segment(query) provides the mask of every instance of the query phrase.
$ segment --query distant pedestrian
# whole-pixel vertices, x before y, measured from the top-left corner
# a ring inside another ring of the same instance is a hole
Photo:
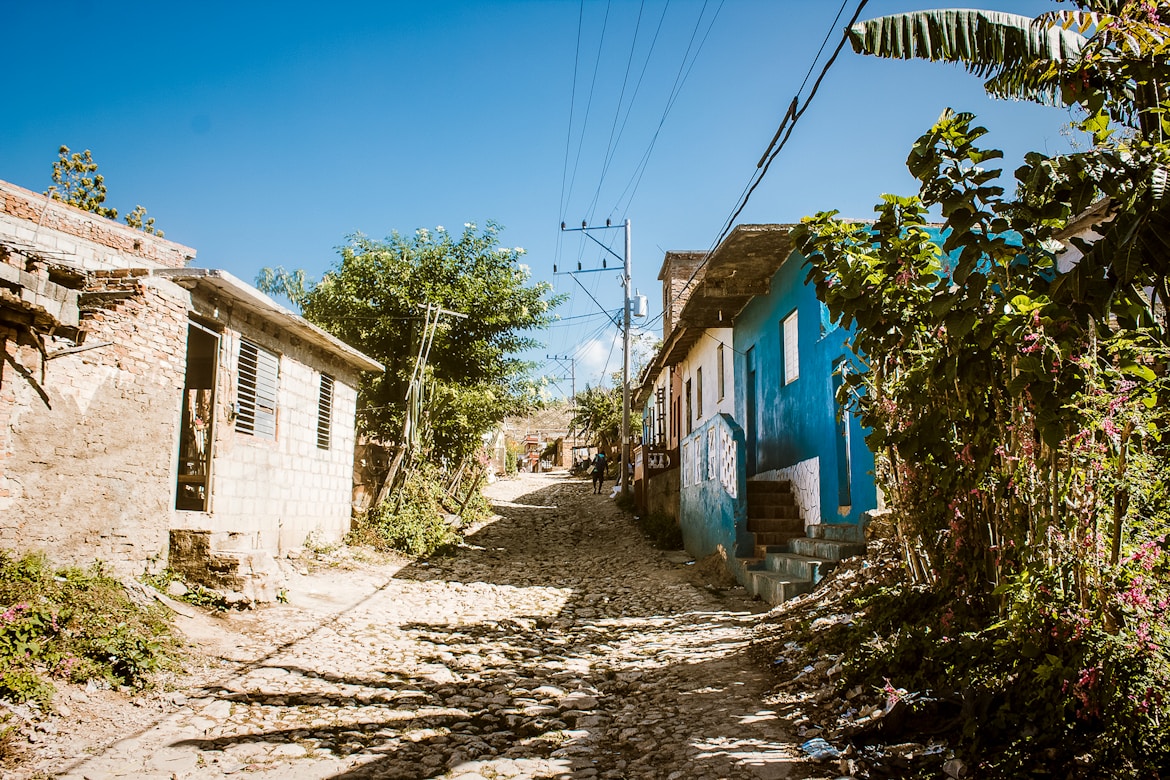
[[[595,456],[592,463],[592,475],[593,493],[600,494],[605,479],[606,463],[606,455],[602,452],[598,452]]]

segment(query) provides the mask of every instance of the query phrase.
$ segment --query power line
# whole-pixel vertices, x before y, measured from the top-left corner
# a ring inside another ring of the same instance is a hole
[[[559,203],[559,207],[562,217],[567,206],[566,199],[566,181],[568,177],[568,163],[571,146],[572,133],[580,53],[581,34],[583,23],[584,0],[580,0],[577,36],[575,51],[573,75],[565,151],[562,174],[561,190]],[[557,242],[554,257],[559,259],[562,235],[558,233]]]
[[[854,13],[832,55],[823,67],[808,97],[801,103],[799,90],[792,100],[780,124],[743,193],[722,228],[716,239],[709,247],[703,259],[699,262],[686,283],[669,303],[676,303],[708,262],[711,255],[731,231],[735,221],[746,206],[751,196],[762,181],[774,161],[786,145],[797,123],[807,109],[828,72],[835,62],[848,38],[848,31],[856,21],[869,0],[859,0]],[[824,49],[823,42],[809,70],[810,74]],[[826,38],[830,37],[840,17],[839,11]],[[659,321],[665,314],[665,310],[653,319]],[[808,82],[807,74],[800,89]],[[784,137],[776,145],[776,138]]]
[[[571,199],[573,189],[586,133],[594,94],[605,37],[608,25],[608,20],[611,4],[607,2],[606,11],[604,18],[592,75],[589,94],[584,115],[581,133],[579,137],[578,148],[574,162],[573,169],[566,198]],[[567,199],[562,209],[561,217],[563,221],[567,208]]]
[[[657,127],[646,150],[614,207],[613,214],[628,209],[632,203],[649,162],[652,153],[667,118],[682,90],[723,7],[725,0],[721,0],[712,17],[692,57],[691,52],[706,12],[709,0],[705,0],[697,19],[670,93]],[[628,191],[630,195],[624,207],[620,204]]]
[[[793,108],[798,105],[799,93],[794,98],[777,132],[777,137],[787,124],[787,131],[782,139],[769,156],[765,151],[766,162],[757,165],[757,172],[751,185],[729,217],[708,253],[718,246],[731,230],[736,219],[746,206],[751,196],[762,181],[773,162],[787,143],[797,123],[806,111],[819,90],[820,86],[848,39],[848,30],[856,21],[869,0],[860,0],[852,18],[834,52],[825,64],[810,93],[797,110],[793,113]],[[696,273],[705,263],[705,259],[696,269]],[[835,26],[840,13],[834,21]]]
[[[602,170],[593,199],[586,213],[590,215],[600,195],[601,188],[609,165],[611,152],[614,147],[614,137],[620,115],[625,92],[629,81],[630,70],[633,60],[645,4],[645,0],[642,0],[639,9],[622,84],[617,103],[606,149],[603,159]]]

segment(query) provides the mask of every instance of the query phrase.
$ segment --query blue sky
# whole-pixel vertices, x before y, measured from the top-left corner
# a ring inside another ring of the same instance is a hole
[[[665,250],[709,249],[746,185],[841,6],[832,0],[548,0],[300,3],[296,2],[107,3],[46,1],[5,8],[7,118],[0,125],[0,179],[44,192],[59,144],[92,151],[109,188],[108,202],[123,214],[142,203],[168,238],[197,249],[196,265],[223,268],[250,282],[264,265],[303,268],[316,278],[336,259],[336,248],[355,230],[371,236],[491,220],[503,224],[502,243],[526,248],[533,276],[574,294],[560,312],[566,320],[540,335],[548,345],[530,355],[576,354],[578,389],[621,367],[615,329],[567,276],[553,277],[552,265],[600,267],[600,251],[558,225],[632,220],[634,285],[649,297],[651,318],[661,309],[658,273]],[[789,222],[830,207],[852,217],[867,218],[880,193],[914,191],[903,164],[910,145],[947,106],[977,113],[1012,171],[1028,150],[1065,150],[1068,113],[1029,104],[989,101],[978,80],[953,67],[862,58],[846,48],[738,222]],[[620,309],[621,290],[616,271],[579,277],[606,309]],[[1051,1],[965,2],[960,4],[1034,15],[1056,7]],[[947,3],[871,0],[861,18]],[[849,1],[838,30],[856,6]]]

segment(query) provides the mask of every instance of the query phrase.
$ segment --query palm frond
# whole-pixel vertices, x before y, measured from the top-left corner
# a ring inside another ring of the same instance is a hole
[[[882,57],[901,59],[926,59],[960,64],[975,76],[999,78],[1005,87],[1020,77],[1003,74],[1042,63],[1061,63],[1076,59],[1087,40],[1082,34],[1059,25],[1040,24],[1029,17],[1010,13],[965,9],[941,9],[889,15],[859,22],[848,31],[855,52]],[[1036,91],[1037,82],[1028,82],[1028,91]]]

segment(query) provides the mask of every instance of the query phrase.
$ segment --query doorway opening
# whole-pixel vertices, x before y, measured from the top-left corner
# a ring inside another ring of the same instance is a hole
[[[187,359],[185,381],[182,399],[182,416],[177,474],[176,510],[209,511],[210,486],[216,380],[220,334],[191,319],[188,330]]]

